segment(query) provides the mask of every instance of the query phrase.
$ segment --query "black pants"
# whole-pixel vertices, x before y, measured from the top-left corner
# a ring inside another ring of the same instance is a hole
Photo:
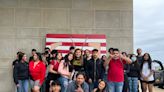
[[[129,92],[129,86],[128,77],[126,73],[124,73],[124,80],[123,91],[121,92]]]

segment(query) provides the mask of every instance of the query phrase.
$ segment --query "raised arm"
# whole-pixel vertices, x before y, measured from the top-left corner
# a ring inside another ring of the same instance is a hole
[[[104,67],[106,67],[110,62],[113,57],[114,56],[110,54],[104,63]]]
[[[131,64],[132,63],[131,59],[125,56],[123,56],[120,52],[120,57],[121,59],[126,61],[127,64]]]

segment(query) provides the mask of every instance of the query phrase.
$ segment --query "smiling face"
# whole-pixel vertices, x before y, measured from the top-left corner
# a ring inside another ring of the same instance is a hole
[[[73,54],[69,54],[68,57],[68,59],[69,61],[73,60]]]
[[[60,60],[62,59],[62,53],[58,53],[57,55],[57,59]]]
[[[106,85],[107,84],[103,81],[101,81],[100,83],[99,81],[98,88],[101,90],[105,89]]]
[[[38,58],[38,57],[37,53],[36,55],[35,53],[33,57],[34,61],[40,60]]]
[[[149,54],[145,53],[144,56],[144,60],[147,61],[149,60]]]
[[[76,50],[75,52],[75,56],[78,58],[80,58],[82,54],[81,50]]]

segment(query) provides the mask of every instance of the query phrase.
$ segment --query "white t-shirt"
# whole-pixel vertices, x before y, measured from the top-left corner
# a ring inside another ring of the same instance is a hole
[[[155,70],[155,67],[152,62],[151,66],[151,70],[149,68],[148,62],[145,62],[143,65],[143,67],[141,73],[145,76],[147,77],[150,73],[152,69],[153,70]],[[148,81],[153,81],[154,79],[153,73],[148,79]],[[141,79],[142,80],[143,80],[142,76]]]

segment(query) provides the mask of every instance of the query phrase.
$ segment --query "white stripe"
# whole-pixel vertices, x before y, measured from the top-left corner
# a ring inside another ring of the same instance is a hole
[[[83,50],[89,49],[87,50],[93,50],[94,48],[95,47],[83,46],[85,47],[79,46],[75,46],[75,48],[79,48],[82,49],[83,47]],[[59,46],[54,49],[61,50],[69,50],[70,46]],[[106,47],[102,47],[101,45],[100,49],[102,50],[106,50]],[[49,45],[47,45],[45,46],[50,48],[52,46]]]
[[[63,58],[66,54],[67,56],[67,53],[62,53]],[[107,55],[105,54],[100,54],[100,58],[99,56],[100,59],[103,55]]]
[[[63,58],[66,54],[67,56],[67,53],[62,53]],[[99,56],[100,59],[103,55],[107,55],[105,54],[100,54],[100,58]]]
[[[62,53],[63,58],[67,53]]]
[[[47,45],[45,46],[51,49],[51,46],[49,45]]]
[[[69,37],[68,39],[64,38],[46,38],[46,42],[73,42],[71,41],[76,42],[93,42],[102,43],[106,43],[106,39],[81,39],[73,38],[72,41]]]
[[[107,54],[103,54],[99,55],[102,56],[100,58],[104,55],[105,55]]]

